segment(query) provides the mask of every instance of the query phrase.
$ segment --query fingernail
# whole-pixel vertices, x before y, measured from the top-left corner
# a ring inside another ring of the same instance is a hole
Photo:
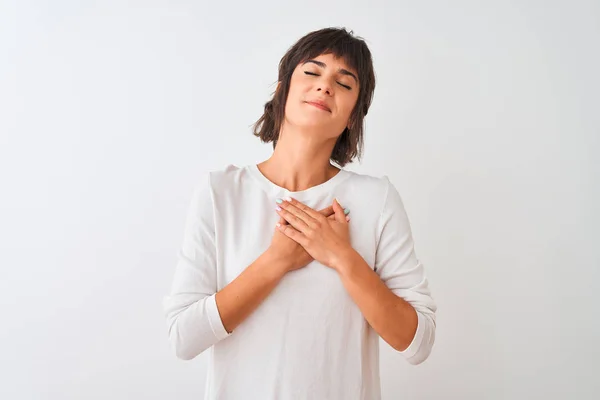
[[[341,204],[338,198],[336,196],[335,198],[336,202],[341,206]]]
[[[346,208],[345,210],[344,208],[344,213],[345,215],[349,214],[350,210]]]
[[[280,204],[284,201],[280,198],[277,198],[276,201],[279,205]]]
[[[350,222],[348,221],[350,221],[350,217],[348,216],[346,216],[346,221]]]
[[[288,201],[289,202],[293,201],[292,200],[290,196],[286,196],[285,198],[284,196],[284,200]]]
[[[278,205],[277,207],[276,205],[275,210],[280,211],[281,211],[281,209]]]

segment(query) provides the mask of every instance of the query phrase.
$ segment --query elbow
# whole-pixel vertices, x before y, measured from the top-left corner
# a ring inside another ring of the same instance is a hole
[[[432,347],[423,347],[419,349],[419,350],[414,356],[407,358],[408,363],[412,365],[418,365],[422,363],[429,358],[429,356],[431,353]]]
[[[181,329],[178,323],[180,321],[175,320],[172,324],[168,334],[171,347],[174,352],[176,357],[182,360],[188,361],[193,359],[202,353],[208,348],[209,348],[211,343],[199,332],[195,334]]]
[[[182,346],[177,346],[176,344],[175,349],[175,354],[177,358],[182,360],[187,361],[194,359],[196,356],[200,354],[189,350]]]
[[[192,302],[187,301],[166,308],[168,331],[168,337],[172,348],[177,358],[184,360],[191,360],[195,358],[220,340],[227,336],[225,329],[215,331],[214,326],[218,327],[223,325],[218,325],[221,321],[216,307],[216,303],[207,303],[204,299],[196,300]]]
[[[183,360],[188,361],[193,359],[205,351],[209,346],[202,346],[197,343],[192,343],[191,341],[183,339],[178,333],[175,328],[170,337],[171,346],[177,358]]]
[[[399,351],[411,365],[419,365],[429,358],[435,341],[435,320],[433,315],[418,313],[418,324],[412,340],[408,346],[405,345],[401,348],[395,347],[395,349]]]
[[[428,359],[432,351],[433,342],[423,341],[419,343],[413,343],[408,347],[394,347],[394,349],[404,356],[407,362],[412,365],[418,365],[422,363]]]
[[[197,355],[194,354],[190,352],[182,351],[181,350],[176,348],[175,350],[175,354],[177,358],[181,360],[188,361],[194,359]]]

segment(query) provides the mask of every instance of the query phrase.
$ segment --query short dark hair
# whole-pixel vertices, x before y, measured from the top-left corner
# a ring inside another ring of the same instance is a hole
[[[273,142],[273,149],[276,145],[279,137],[279,131],[284,120],[285,107],[289,91],[292,73],[299,64],[323,54],[332,54],[336,57],[341,58],[353,69],[358,73],[359,83],[359,93],[357,102],[350,116],[350,128],[346,127],[339,137],[333,150],[330,159],[342,167],[356,157],[360,160],[363,150],[364,119],[371,104],[375,87],[375,78],[371,54],[363,38],[354,36],[352,31],[348,32],[345,28],[326,28],[309,33],[297,41],[280,60],[278,76],[278,86],[271,100],[265,104],[263,114],[255,123],[253,127],[253,134],[261,139],[265,143]]]

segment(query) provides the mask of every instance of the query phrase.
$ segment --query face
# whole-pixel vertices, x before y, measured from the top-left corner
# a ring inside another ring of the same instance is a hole
[[[285,123],[296,126],[310,128],[314,132],[327,137],[338,137],[348,125],[350,116],[358,98],[359,89],[358,76],[356,71],[348,67],[342,59],[335,58],[332,54],[318,56],[313,59],[298,65],[293,72],[285,108]]]

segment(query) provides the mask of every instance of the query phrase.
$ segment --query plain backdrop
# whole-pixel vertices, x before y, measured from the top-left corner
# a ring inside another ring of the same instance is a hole
[[[374,103],[366,118],[365,158],[347,169],[377,176],[388,175],[403,197],[413,230],[417,254],[424,263],[438,308],[436,344],[428,361],[413,367],[382,340],[381,374],[383,399],[595,399],[600,398],[599,249],[600,5],[594,1],[262,1],[22,1],[0,1],[0,399],[201,399],[204,391],[207,352],[188,362],[177,359],[169,346],[161,302],[170,287],[192,189],[206,170],[260,162],[271,154],[271,145],[260,143],[250,130],[276,86],[278,60],[295,41],[310,31],[330,26],[345,27],[366,40],[373,54],[377,80]]]

